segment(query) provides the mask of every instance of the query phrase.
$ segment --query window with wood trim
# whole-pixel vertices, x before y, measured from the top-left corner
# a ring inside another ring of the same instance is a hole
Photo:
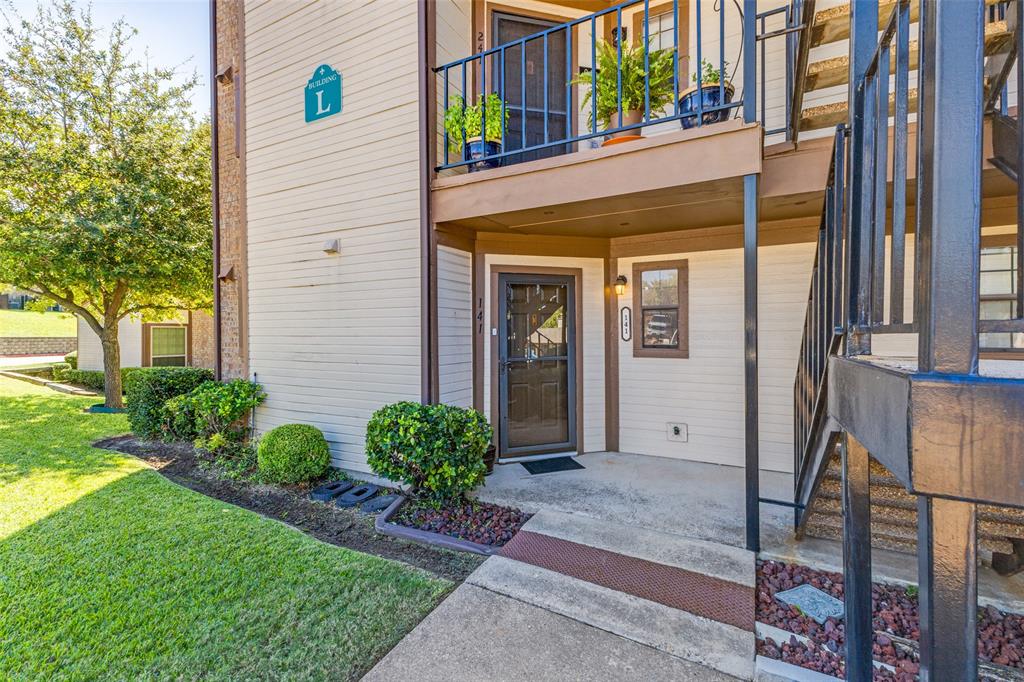
[[[1016,263],[1017,259],[1016,245],[982,247],[980,267],[980,320],[999,320],[1012,319],[1017,316],[1016,303],[1017,282]],[[982,333],[979,337],[980,349],[985,352],[1018,352],[1024,349],[1024,333]]]
[[[186,366],[188,362],[188,331],[186,326],[158,326],[154,325],[149,327],[149,366],[155,367]]]
[[[688,260],[683,260],[634,263],[632,280],[634,313],[634,357],[688,358]]]

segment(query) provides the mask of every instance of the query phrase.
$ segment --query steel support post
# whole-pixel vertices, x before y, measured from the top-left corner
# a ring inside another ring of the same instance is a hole
[[[920,678],[922,682],[952,682],[977,679],[977,587],[976,508],[974,503],[922,496],[918,500],[918,554],[921,663]]]
[[[746,545],[750,551],[760,552],[759,491],[758,355],[757,274],[758,261],[759,178],[757,174],[744,175],[744,376],[745,398],[745,477]],[[744,0],[744,25],[743,82],[752,84],[756,83],[756,27],[757,0]],[[751,123],[757,121],[756,100],[756,87],[744,88],[743,110],[744,122]]]
[[[873,675],[872,652],[873,633],[872,626],[872,584],[870,482],[869,453],[863,445],[847,432],[841,440],[844,586],[846,666],[846,679],[858,682],[871,682]]]

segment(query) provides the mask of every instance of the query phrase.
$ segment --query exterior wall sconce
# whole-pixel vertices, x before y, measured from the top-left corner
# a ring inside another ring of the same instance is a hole
[[[619,275],[615,281],[614,288],[615,292],[617,296],[622,296],[625,292],[626,286],[628,281],[625,275]]]

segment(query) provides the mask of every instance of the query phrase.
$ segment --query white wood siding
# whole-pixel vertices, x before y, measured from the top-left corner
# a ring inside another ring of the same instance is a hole
[[[440,245],[438,249],[438,343],[439,365],[439,396],[442,403],[468,407],[473,406],[473,377],[472,350],[473,338],[472,315],[472,256],[467,252]]]
[[[744,457],[743,332],[743,249],[731,249],[619,260],[618,272],[632,279],[632,265],[635,261],[681,259],[689,260],[689,359],[633,358],[633,344],[619,341],[620,383],[620,447],[621,451],[740,466]],[[760,452],[762,468],[783,471],[792,470],[792,391],[815,246],[809,243],[759,248],[759,322]],[[688,425],[688,442],[668,441],[666,423],[679,421]],[[618,305],[632,307],[632,280]],[[639,319],[639,311],[633,311],[635,321]]]
[[[311,423],[325,432],[336,464],[365,472],[364,440],[366,420],[382,404],[420,398],[420,285],[418,193],[417,10],[415,2],[249,2],[246,6],[246,122],[250,367],[269,395],[255,417],[258,432],[289,422]],[[303,90],[314,69],[325,62],[341,72],[343,83],[343,113],[305,124]],[[325,240],[339,239],[341,254],[328,256],[322,249]]]
[[[120,321],[118,328],[121,362],[121,367],[140,367],[142,363],[142,323],[140,319],[125,318]],[[78,317],[77,322],[78,352],[78,367],[83,370],[103,370],[103,353],[99,337],[87,323]]]
[[[582,340],[583,388],[584,450],[589,453],[603,451],[605,447],[605,381],[603,259],[591,258],[517,256],[488,254],[486,258],[487,273],[484,296],[485,306],[485,319],[489,326],[493,315],[490,309],[491,265],[519,265],[582,269],[582,328],[576,331]],[[487,332],[484,356],[484,413],[490,418],[491,413],[490,398],[490,361],[491,345],[497,337]]]

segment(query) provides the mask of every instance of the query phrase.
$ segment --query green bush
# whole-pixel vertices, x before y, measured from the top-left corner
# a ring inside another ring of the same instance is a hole
[[[68,364],[71,369],[78,369],[78,365],[77,361],[78,359],[77,350],[71,352],[64,356],[64,362]]]
[[[205,368],[182,367],[137,368],[126,377],[122,371],[127,397],[126,406],[130,425],[133,433],[144,438],[156,438],[163,435],[164,405],[170,399],[190,392],[204,382],[212,380],[213,372]]]
[[[104,371],[98,370],[81,370],[67,363],[61,363],[69,366],[61,371],[61,378],[57,378],[57,373],[53,374],[56,381],[83,386],[101,393],[104,389],[105,383]],[[153,371],[161,368],[141,368],[129,367],[121,369],[122,381],[122,391],[127,394],[131,385],[143,373]]]
[[[436,502],[457,498],[482,482],[486,470],[483,455],[491,440],[494,431],[479,411],[446,405],[427,405],[411,402],[401,402],[383,407],[372,415],[367,427],[366,448],[368,464],[375,473],[391,480],[400,480],[410,485],[416,494]]]
[[[60,382],[64,382],[68,371],[74,368],[69,363],[64,362],[60,363],[55,363],[51,368],[51,374],[53,381]]]
[[[202,440],[196,446],[215,452],[220,449],[221,440],[244,441],[248,434],[248,429],[239,425],[250,411],[262,403],[266,396],[259,384],[242,379],[237,379],[226,383],[211,381],[204,382],[187,394],[168,399],[164,407],[163,427],[164,437],[171,440]],[[215,435],[221,437],[214,440]]]
[[[313,480],[323,475],[329,466],[330,460],[327,442],[320,430],[309,424],[287,424],[275,428],[263,435],[259,442],[257,450],[257,464],[259,471],[266,481],[278,483],[296,483]]]

